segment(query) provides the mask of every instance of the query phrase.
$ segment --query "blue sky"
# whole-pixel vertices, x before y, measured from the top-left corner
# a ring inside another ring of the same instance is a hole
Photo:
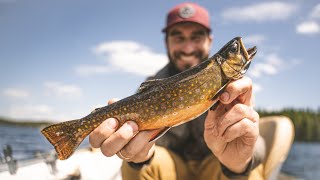
[[[79,118],[87,114],[96,107],[104,106],[109,98],[123,98],[134,93],[147,76],[152,74],[166,64],[167,60],[163,37],[160,29],[164,28],[166,12],[181,1],[160,0],[122,1],[118,0],[100,1],[59,0],[55,1],[41,0],[0,0],[0,115],[17,119],[53,120],[60,121]],[[320,25],[320,4],[317,0],[259,1],[216,1],[202,0],[197,2],[208,9],[210,13],[214,39],[211,55],[218,51],[223,45],[235,36],[242,36],[246,47],[258,45],[258,53],[248,72],[254,83],[254,92],[256,99],[256,107],[272,110],[288,107],[318,109],[320,100],[318,74],[320,63],[319,55]]]

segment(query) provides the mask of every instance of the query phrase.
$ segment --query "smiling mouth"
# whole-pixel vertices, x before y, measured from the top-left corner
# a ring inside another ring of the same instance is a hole
[[[181,60],[189,62],[193,60],[199,58],[197,56],[193,55],[187,55],[189,56],[184,55],[180,55],[179,59],[181,59]]]

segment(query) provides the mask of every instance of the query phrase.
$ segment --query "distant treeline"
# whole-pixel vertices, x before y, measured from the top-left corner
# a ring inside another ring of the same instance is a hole
[[[0,117],[0,125],[18,126],[35,127],[41,127],[46,126],[52,123],[48,122],[50,121],[43,121],[39,122],[41,121],[27,120],[19,120],[19,121],[8,118],[2,117]]]
[[[317,111],[309,109],[298,109],[289,108],[278,111],[274,111],[270,112],[271,111],[258,110],[260,117],[270,116],[277,115],[282,115],[286,116],[292,120],[295,127],[295,141],[316,141],[320,142],[320,109],[317,110]]]

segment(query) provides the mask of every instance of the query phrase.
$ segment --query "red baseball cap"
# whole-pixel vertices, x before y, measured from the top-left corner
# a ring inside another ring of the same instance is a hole
[[[168,28],[178,23],[185,22],[192,22],[197,23],[203,26],[209,30],[210,31],[211,31],[210,24],[210,20],[208,11],[203,7],[202,7],[197,4],[188,2],[189,3],[183,3],[178,5],[171,9],[167,15],[166,27],[162,30],[162,32],[166,32]]]

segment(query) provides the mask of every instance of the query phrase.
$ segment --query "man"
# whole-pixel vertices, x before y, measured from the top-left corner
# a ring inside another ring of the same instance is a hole
[[[264,158],[264,141],[259,135],[259,115],[253,109],[252,83],[249,78],[245,77],[229,84],[219,98],[220,102],[217,107],[194,120],[171,129],[155,143],[148,140],[158,131],[156,130],[139,132],[137,124],[131,121],[126,123],[116,131],[118,124],[117,120],[112,118],[108,119],[92,132],[89,138],[91,145],[96,148],[100,147],[103,154],[108,157],[116,154],[123,160],[122,171],[122,179],[218,179],[241,178],[247,179],[249,175],[254,179],[260,178],[258,173],[253,170]],[[212,40],[209,13],[202,7],[193,3],[184,3],[175,7],[168,13],[166,26],[163,30],[169,59],[169,63],[154,76],[148,79],[169,77],[196,65],[208,58]],[[116,101],[112,99],[109,103]]]

